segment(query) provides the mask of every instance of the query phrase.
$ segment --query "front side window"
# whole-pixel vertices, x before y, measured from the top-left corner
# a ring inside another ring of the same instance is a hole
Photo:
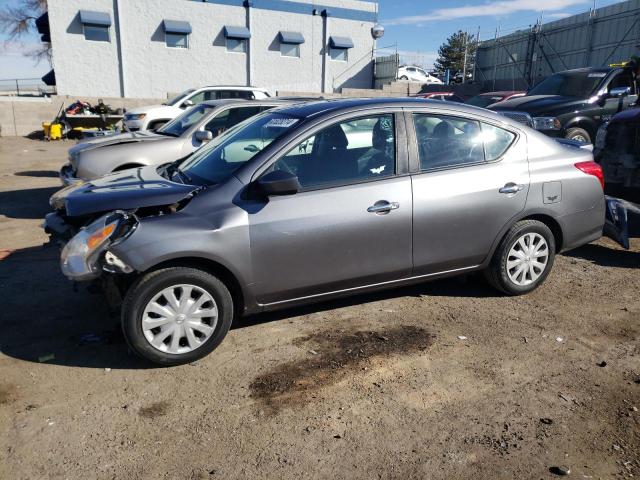
[[[94,41],[98,41],[109,42],[110,38],[109,28],[108,26],[96,25],[84,24],[83,27],[84,35],[86,40]]]
[[[275,162],[271,169],[285,171],[297,175],[302,189],[309,189],[341,185],[387,177],[395,174],[395,164],[396,150],[394,118],[392,114],[386,114],[344,121],[327,127],[301,142],[285,155]]]
[[[165,35],[166,46],[172,48],[179,48],[188,49],[188,34],[184,33],[171,33],[167,32]]]
[[[246,53],[247,49],[247,40],[245,39],[233,38],[227,37],[226,42],[226,47],[228,52],[237,53]]]
[[[206,185],[217,184],[229,178],[234,172],[273,142],[294,128],[301,120],[295,117],[281,113],[275,113],[265,112],[237,125],[225,134],[219,136],[185,160],[179,167],[196,183]]]
[[[414,122],[418,146],[421,171],[428,170],[477,164],[498,159],[504,154],[515,138],[514,134],[504,129],[470,119],[443,115],[425,114],[414,114]]]
[[[199,105],[183,113],[160,128],[157,132],[164,135],[179,137],[190,128],[198,122],[205,116],[209,114],[213,108],[206,105]]]
[[[289,57],[293,57],[300,58],[300,45],[298,44],[285,43],[281,43],[280,48],[281,56]]]
[[[348,49],[344,48],[339,48],[333,47],[331,48],[330,49],[330,56],[332,60],[337,61],[344,61],[344,62],[348,61]]]

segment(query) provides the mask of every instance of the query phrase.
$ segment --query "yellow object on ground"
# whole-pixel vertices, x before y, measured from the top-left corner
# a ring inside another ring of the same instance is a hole
[[[62,124],[56,123],[50,125],[50,139],[53,140],[58,140],[62,138]]]
[[[51,123],[47,122],[43,122],[42,125],[45,139],[46,138],[48,138],[50,134],[50,131]]]

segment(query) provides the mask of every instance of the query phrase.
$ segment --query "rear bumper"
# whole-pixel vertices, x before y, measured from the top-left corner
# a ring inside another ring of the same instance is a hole
[[[563,245],[562,250],[565,251],[585,245],[602,237],[605,220],[605,203],[603,198],[602,203],[590,209],[564,216],[557,219],[560,224],[563,234]]]
[[[71,164],[67,163],[61,169],[59,173],[59,177],[61,182],[64,186],[68,186],[77,184],[83,181],[81,178],[76,177],[75,173]]]

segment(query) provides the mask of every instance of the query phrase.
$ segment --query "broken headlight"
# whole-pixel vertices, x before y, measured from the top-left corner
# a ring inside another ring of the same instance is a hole
[[[130,214],[118,211],[102,216],[78,232],[65,246],[61,255],[61,268],[64,275],[73,280],[88,280],[99,276],[100,270],[98,259],[108,246],[127,237],[134,229],[137,224],[136,218]]]

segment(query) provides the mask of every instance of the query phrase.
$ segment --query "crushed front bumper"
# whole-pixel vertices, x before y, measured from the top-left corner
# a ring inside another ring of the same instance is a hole
[[[66,186],[74,185],[82,182],[83,180],[77,177],[76,176],[73,167],[70,163],[66,163],[61,169],[59,173],[59,177],[63,185]]]

